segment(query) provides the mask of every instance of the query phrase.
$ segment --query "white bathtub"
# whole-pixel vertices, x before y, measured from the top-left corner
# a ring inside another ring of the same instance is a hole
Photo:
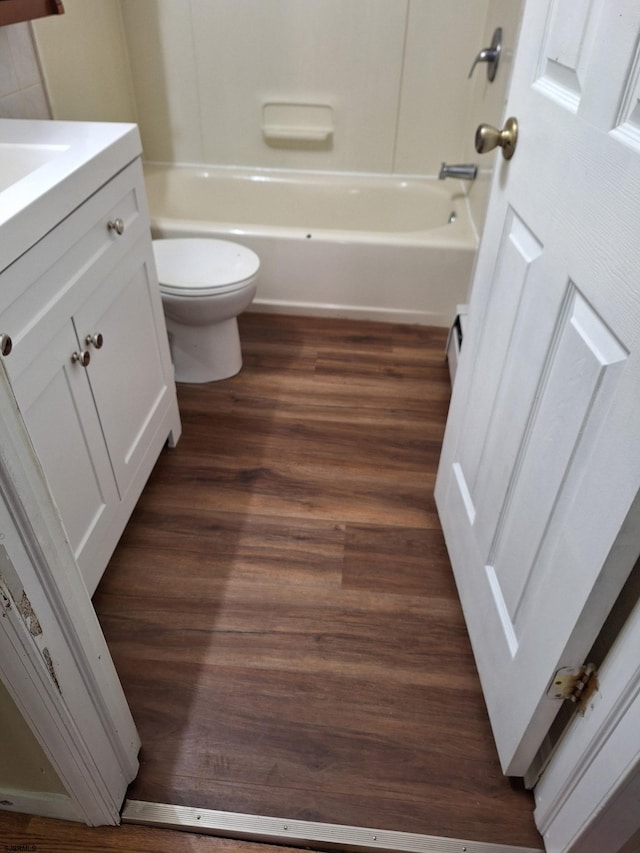
[[[145,173],[154,237],[207,236],[233,240],[252,248],[262,260],[257,293],[251,310],[345,317],[435,325],[450,325],[457,305],[466,299],[477,242],[459,182],[416,178],[233,169],[214,167],[171,166],[147,163]],[[455,211],[455,222],[448,222]]]

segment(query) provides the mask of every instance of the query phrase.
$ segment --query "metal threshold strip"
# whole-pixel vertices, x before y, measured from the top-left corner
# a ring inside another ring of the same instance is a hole
[[[409,833],[246,814],[130,800],[126,800],[122,813],[122,823],[142,825],[238,839],[312,848],[317,850],[364,851],[388,851],[392,853],[543,853],[542,848],[528,848]]]

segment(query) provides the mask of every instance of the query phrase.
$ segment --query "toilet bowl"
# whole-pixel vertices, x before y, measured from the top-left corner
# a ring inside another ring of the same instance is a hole
[[[242,356],[237,321],[237,316],[250,305],[256,291],[256,281],[260,263],[258,257],[252,250],[229,241],[203,238],[154,239],[153,249],[177,382],[202,383],[228,378],[239,372],[242,366]]]

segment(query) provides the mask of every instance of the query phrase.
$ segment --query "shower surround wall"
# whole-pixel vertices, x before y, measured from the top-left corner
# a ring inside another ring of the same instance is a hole
[[[66,15],[34,22],[37,43],[55,118],[130,120],[132,111],[140,126],[146,160],[164,163],[247,170],[252,174],[254,192],[260,192],[260,169],[275,169],[306,186],[324,172],[352,176],[414,176],[405,182],[434,181],[442,162],[477,162],[481,168],[474,184],[450,181],[439,187],[455,195],[441,225],[456,211],[459,227],[468,203],[474,225],[463,244],[451,245],[452,232],[439,232],[452,263],[442,268],[424,257],[406,286],[405,298],[386,308],[410,321],[450,325],[459,302],[466,302],[477,232],[481,232],[494,154],[479,159],[472,149],[476,115],[495,125],[501,122],[509,70],[507,57],[515,42],[516,27],[507,20],[517,18],[520,0],[189,0],[103,0],[97,5],[83,0],[65,0]],[[364,316],[391,319],[378,294],[389,295],[383,283],[372,281],[362,266],[353,267],[339,299],[329,299],[325,286],[309,292],[309,248],[296,268],[280,248],[273,254],[283,263],[268,276],[264,251],[260,296],[254,304],[262,310],[334,311],[341,316]],[[489,42],[495,25],[504,26],[506,37],[503,64],[495,83],[488,87],[484,65],[469,79],[472,60]],[[207,233],[242,233],[240,222],[267,227],[274,219],[261,220],[254,201],[250,199],[238,223],[224,219],[226,232],[211,211]],[[318,122],[332,131],[327,139],[294,139],[299,126]],[[288,139],[267,138],[264,129],[286,125],[294,111]],[[337,228],[341,202],[337,195],[334,240],[341,244],[352,238]],[[268,281],[282,283],[288,275],[293,285],[285,292]],[[171,198],[153,214],[165,218]],[[359,184],[355,179],[343,192],[357,194]],[[297,223],[306,232],[315,230],[307,220]],[[119,74],[103,74],[114,63]],[[328,270],[330,258],[315,260]],[[367,232],[366,221],[352,227]],[[392,252],[385,263],[393,270]],[[386,231],[394,229],[391,215]]]
[[[54,118],[72,120],[139,121],[147,159],[161,162],[436,176],[441,162],[477,162],[481,168],[475,183],[467,187],[475,229],[481,234],[495,153],[479,158],[472,149],[475,127],[481,120],[498,125],[502,122],[522,0],[227,0],[66,0],[65,15],[40,19],[32,23]],[[332,108],[335,130],[330,145],[268,145],[261,128],[263,102],[282,101],[325,103]],[[489,44],[495,26],[502,26],[506,37],[496,82],[489,85],[483,65],[468,79],[470,64],[479,50]]]
[[[435,175],[443,159],[454,163],[463,157],[472,87],[467,75],[472,60],[480,47],[490,0],[279,0],[123,0],[121,7],[145,157],[153,161],[277,168]],[[323,104],[332,108],[335,130],[330,143],[267,143],[261,128],[263,104],[272,102]]]

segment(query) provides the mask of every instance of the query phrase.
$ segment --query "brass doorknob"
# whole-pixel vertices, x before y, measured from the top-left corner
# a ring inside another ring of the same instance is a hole
[[[475,148],[478,153],[486,153],[497,147],[501,147],[503,156],[505,160],[510,160],[514,153],[516,145],[518,133],[518,125],[517,121],[513,116],[507,119],[503,129],[499,130],[492,126],[487,124],[481,124],[477,129],[475,137]]]

